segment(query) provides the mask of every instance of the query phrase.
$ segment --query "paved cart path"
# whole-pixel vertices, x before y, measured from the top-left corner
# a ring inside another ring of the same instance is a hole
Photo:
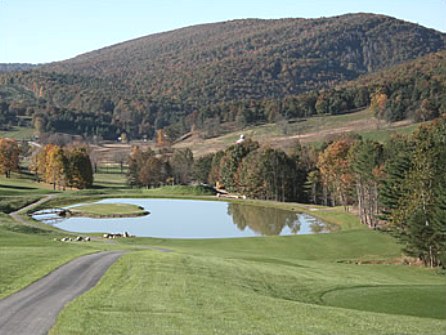
[[[113,251],[111,252],[103,252],[80,257],[64,265],[48,275],[24,289],[0,301],[0,334],[5,335],[32,335],[47,334],[55,322],[57,315],[61,311],[65,304],[95,286],[105,271],[125,252],[121,251]]]
[[[30,222],[29,222],[22,217],[21,218],[21,214],[26,214],[27,211],[37,206],[54,198],[58,195],[54,194],[51,194],[44,197],[36,202],[29,204],[29,205],[19,209],[19,210],[9,213],[10,216],[17,222],[21,223],[25,225],[30,225]]]

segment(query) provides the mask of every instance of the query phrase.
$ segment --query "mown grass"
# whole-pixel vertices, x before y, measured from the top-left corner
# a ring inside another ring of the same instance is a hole
[[[20,140],[24,139],[28,140],[32,138],[35,132],[36,131],[32,128],[28,127],[22,127],[14,126],[11,130],[3,131],[5,130],[0,130],[0,137],[5,138],[10,138]]]
[[[11,178],[5,178],[4,176],[0,176],[0,196],[20,196],[25,195],[25,196],[34,194],[39,195],[53,193],[52,185],[47,184],[43,183],[38,183],[33,180],[30,176],[22,174],[13,173]]]
[[[342,227],[339,231],[329,234],[275,237],[197,240],[138,238],[115,240],[112,244],[98,241],[87,243],[65,243],[53,240],[70,234],[46,227],[39,223],[27,225],[17,224],[5,214],[0,214],[0,297],[4,297],[36,280],[62,264],[82,254],[109,249],[126,249],[130,251],[113,265],[95,288],[68,305],[60,315],[51,334],[443,334],[446,327],[446,312],[443,298],[446,288],[444,275],[432,270],[393,264],[401,254],[401,248],[389,234],[369,230],[359,224],[357,218],[339,208],[240,200],[240,202],[306,212]],[[109,189],[63,193],[44,207],[109,197],[163,197],[216,199],[207,195],[207,190],[188,187],[168,187],[163,189],[143,190]],[[148,249],[155,246],[174,251],[168,254]],[[36,196],[47,194],[49,190],[34,191]],[[14,196],[26,195],[18,187]],[[17,180],[17,186],[24,187],[23,181]]]
[[[94,176],[94,186],[98,188],[112,188],[114,189],[119,188],[123,188],[127,187],[126,182],[126,176],[119,173],[95,173]]]
[[[358,132],[363,138],[375,141],[382,143],[388,142],[393,136],[399,134],[403,135],[407,135],[413,133],[421,124],[413,124],[401,127],[390,129],[380,129],[368,131],[364,131]]]
[[[2,196],[0,199],[0,212],[9,213],[10,213],[28,205],[35,202],[40,199],[40,196],[34,195],[36,196]]]
[[[366,312],[356,309],[331,307],[324,304],[320,297],[327,291],[339,287],[348,287],[365,284],[404,286],[414,282],[422,282],[430,287],[440,286],[443,280],[426,271],[418,269],[378,266],[360,266],[294,259],[292,263],[285,264],[278,261],[259,261],[204,255],[190,255],[178,252],[165,254],[151,251],[143,251],[123,256],[104,276],[99,286],[67,306],[61,314],[51,334],[279,334],[442,334],[446,321],[432,318],[411,317],[404,313],[390,314]],[[254,256],[261,254],[265,257],[270,250],[258,248]]]
[[[142,208],[136,205],[128,204],[112,203],[114,204],[94,204],[82,205],[70,208],[70,211],[74,214],[80,216],[92,216],[96,217],[119,216],[136,216],[147,214],[147,212]]]
[[[54,269],[70,260],[83,254],[94,252],[96,249],[77,244],[70,244],[54,241],[54,238],[59,237],[62,233],[31,226],[26,226],[15,223],[10,217],[0,212],[0,298],[10,294],[26,286],[42,277]]]
[[[323,302],[329,305],[368,311],[393,314],[401,314],[442,319],[446,319],[446,285],[405,285],[403,286],[379,286],[355,287],[344,289],[339,289],[329,292],[323,296]]]
[[[339,209],[315,211],[311,212],[333,217],[332,221],[341,224],[343,230],[331,234],[258,238],[198,240],[136,238],[119,241],[135,247],[157,246],[175,251],[167,254],[150,251],[143,251],[127,255],[111,268],[98,287],[69,305],[60,316],[51,334],[93,334],[97,333],[126,334],[426,334],[442,334],[446,326],[446,310],[439,296],[446,290],[444,276],[427,269],[390,264],[393,259],[401,256],[401,249],[388,234],[367,230],[358,224],[357,219]],[[378,260],[388,264],[358,265],[353,261],[358,260]],[[354,299],[356,288],[363,288],[363,292]],[[345,297],[332,299],[334,292]],[[367,291],[366,286],[380,291]],[[417,298],[417,303],[407,303]]]
[[[372,118],[372,113],[367,109],[358,112],[340,115],[324,116],[316,116],[303,119],[287,124],[286,129],[287,135],[291,135],[302,134],[332,129],[343,126],[348,122],[358,121]],[[256,140],[260,140],[266,136],[285,136],[283,127],[277,124],[268,124],[259,126],[248,127],[242,131],[239,131],[235,133],[226,135],[222,137],[226,143],[234,143],[239,138],[240,134],[244,134]]]

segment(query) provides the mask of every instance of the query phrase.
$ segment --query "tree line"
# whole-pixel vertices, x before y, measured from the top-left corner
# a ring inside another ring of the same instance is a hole
[[[88,148],[81,146],[71,146],[63,147],[53,144],[48,144],[31,152],[30,163],[28,168],[34,175],[36,181],[42,181],[53,185],[54,189],[59,189],[74,188],[81,189],[90,188],[93,184],[93,171]],[[0,138],[0,174],[4,174],[6,178],[10,178],[12,172],[20,172],[20,165],[22,157],[29,154],[29,148],[26,142],[19,143],[16,139]]]
[[[171,150],[164,148],[157,153],[149,147],[144,151],[137,146],[133,146],[128,161],[127,184],[132,187],[145,187],[150,188],[168,184],[187,184],[191,182],[194,159],[191,149],[183,149]]]
[[[71,188],[84,189],[93,186],[93,172],[92,165],[88,151],[85,147],[63,147],[53,144],[47,144],[40,150],[33,154],[30,170],[35,174],[36,180],[52,184],[54,189],[62,189]]]
[[[223,184],[227,190],[258,199],[282,201],[294,201],[318,204],[329,206],[342,206],[347,210],[357,210],[361,223],[372,229],[388,230],[400,240],[409,255],[419,258],[428,266],[446,266],[446,174],[444,169],[446,165],[446,116],[420,127],[410,136],[397,135],[386,144],[364,139],[357,135],[345,135],[324,144],[319,149],[297,143],[293,151],[289,153],[267,147],[260,147],[258,143],[248,140],[241,144],[232,145],[225,150],[199,158],[194,161],[192,172],[195,179],[201,182]]]

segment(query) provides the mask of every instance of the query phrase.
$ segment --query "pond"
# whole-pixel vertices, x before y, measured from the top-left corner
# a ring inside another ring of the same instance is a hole
[[[325,233],[332,231],[335,226],[326,224],[307,214],[300,214],[290,211],[273,208],[214,201],[179,200],[166,199],[118,199],[104,199],[96,203],[124,203],[138,205],[151,213],[147,216],[127,218],[106,218],[100,219],[76,217],[63,218],[49,212],[44,215],[34,215],[33,218],[70,232],[89,233],[95,232],[114,233],[126,232],[139,237],[180,238],[221,238],[244,237]]]

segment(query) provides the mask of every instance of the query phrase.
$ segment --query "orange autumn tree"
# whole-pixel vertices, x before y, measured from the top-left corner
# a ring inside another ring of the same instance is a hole
[[[353,184],[353,176],[351,172],[349,157],[349,152],[352,142],[350,139],[341,139],[329,145],[319,156],[317,165],[321,175],[324,188],[324,195],[326,204],[329,193],[331,196],[332,205],[342,204],[346,208],[349,203],[349,199]]]
[[[53,184],[53,189],[64,187],[66,182],[65,178],[64,169],[64,158],[65,160],[63,149],[57,145],[51,144],[47,144],[44,149],[45,155],[45,169],[44,178],[47,183]]]
[[[19,171],[19,158],[20,150],[16,140],[7,138],[0,138],[0,174],[5,174],[6,178],[10,178],[12,171]]]
[[[86,148],[84,147],[72,147],[74,148],[65,149],[63,153],[65,158],[63,159],[64,165],[64,172],[66,180],[66,185],[73,188],[82,189],[88,188],[92,186],[93,182],[93,173],[92,164]]]
[[[32,160],[31,169],[36,175],[36,180],[42,180],[47,183],[53,184],[53,189],[60,188],[64,189],[67,187],[82,189],[91,187],[93,183],[93,173],[91,161],[86,148],[82,147],[65,148],[64,149],[57,145],[52,144],[48,144],[37,153],[33,155]]]

